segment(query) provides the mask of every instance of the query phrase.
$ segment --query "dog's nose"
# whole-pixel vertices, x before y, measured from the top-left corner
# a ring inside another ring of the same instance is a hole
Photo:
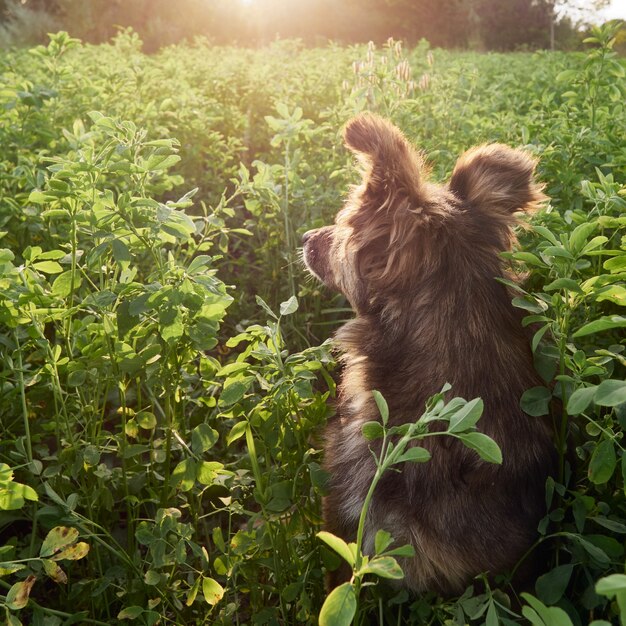
[[[305,244],[307,240],[311,238],[311,237],[315,231],[316,230],[309,230],[302,235],[302,244]]]

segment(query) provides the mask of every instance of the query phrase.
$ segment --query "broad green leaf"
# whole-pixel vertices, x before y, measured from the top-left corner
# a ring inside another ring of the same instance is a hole
[[[386,550],[393,541],[391,534],[387,530],[381,529],[376,532],[375,538],[375,553],[380,554]]]
[[[391,556],[385,555],[387,556],[373,557],[361,570],[361,574],[373,574],[379,577],[390,579],[402,579],[404,576],[403,570],[397,562],[396,559]]]
[[[382,425],[380,422],[372,421],[368,421],[362,425],[361,430],[364,437],[368,440],[373,440],[381,438],[384,434],[384,430]]]
[[[213,446],[217,441],[219,437],[219,433],[214,429],[205,423],[201,423],[193,429],[191,436],[191,447],[193,452],[198,455],[202,454],[213,447]]]
[[[484,409],[484,404],[481,398],[476,398],[466,404],[451,416],[449,424],[448,432],[453,433],[461,432],[473,428],[482,414]]]
[[[626,381],[613,379],[608,379],[601,382],[596,391],[594,398],[594,400],[598,405],[603,406],[614,407],[626,402]]]
[[[211,264],[212,260],[212,257],[205,255],[198,255],[192,260],[187,269],[187,273],[191,275],[198,273],[203,270],[206,266]]]
[[[4,483],[0,482],[0,511],[5,510],[20,510],[24,505],[26,499],[36,501],[38,500],[38,495],[30,486],[8,480]]]
[[[207,603],[212,606],[217,605],[224,595],[224,588],[216,581],[214,579],[205,577],[202,582],[203,595]]]
[[[355,590],[351,583],[344,583],[332,590],[325,600],[319,615],[319,626],[350,626],[355,615],[357,606],[357,600]]]
[[[572,253],[576,256],[583,249],[590,235],[597,229],[597,222],[583,222],[582,224],[578,225],[570,235],[569,240],[569,247]]]
[[[585,387],[575,390],[570,397],[567,404],[567,410],[568,414],[573,416],[578,415],[586,410],[589,404],[592,402],[597,389],[596,385],[589,387]]]
[[[406,545],[395,548],[386,552],[385,555],[393,556],[397,556],[407,558],[411,558],[415,556],[415,550],[413,546],[407,543]]]
[[[242,437],[245,433],[248,427],[248,423],[246,421],[242,421],[236,423],[232,428],[227,436],[226,440],[227,446],[232,445],[230,444]]]
[[[544,287],[544,291],[548,292],[563,289],[577,293],[582,294],[583,290],[577,282],[571,279],[565,278],[560,278],[553,281]]]
[[[18,582],[11,586],[7,593],[5,602],[7,607],[12,610],[18,610],[24,608],[28,603],[30,592],[36,580],[36,576],[30,575],[24,581]]]
[[[55,581],[55,582],[63,584],[67,583],[67,576],[60,566],[55,562],[51,560],[46,559],[42,559],[43,568],[47,575]]]
[[[241,400],[251,385],[253,380],[253,377],[245,377],[245,378],[233,381],[227,381],[228,384],[225,386],[219,398],[219,406],[229,406]]]
[[[40,550],[39,556],[43,558],[47,558],[57,553],[76,542],[79,536],[79,532],[76,528],[61,526],[57,526],[50,531],[45,538]]]
[[[520,400],[520,406],[524,412],[531,416],[542,416],[548,414],[550,402],[552,397],[551,391],[545,387],[537,386],[525,391]]]
[[[298,308],[298,301],[295,296],[291,296],[288,300],[280,304],[280,315],[282,316],[289,315],[295,312]]]
[[[539,577],[535,584],[536,593],[539,599],[548,605],[556,604],[564,594],[570,579],[574,566],[573,564],[568,564],[555,567],[549,572]]]
[[[88,553],[90,548],[89,544],[83,542],[79,542],[67,548],[56,554],[51,557],[53,561],[64,560],[79,560],[85,557]]]
[[[68,296],[72,293],[72,271],[67,271],[58,275],[53,282],[51,291],[53,295],[60,298],[64,298]],[[74,272],[74,281],[73,288],[75,292],[82,284],[82,277],[79,272]]]
[[[599,595],[603,595],[609,597],[613,597],[617,592],[626,591],[626,574],[612,574],[599,580],[596,584],[596,591]]]
[[[26,568],[26,565],[20,563],[16,563],[6,562],[4,563],[0,562],[0,578],[9,575]]]
[[[126,619],[133,620],[143,614],[144,610],[141,606],[135,606],[137,605],[133,606],[127,607],[118,613],[117,618],[121,620]]]
[[[589,466],[588,475],[591,482],[598,485],[606,483],[612,476],[616,466],[617,460],[613,441],[609,439],[605,439],[598,444],[592,455]]]
[[[456,435],[466,446],[476,451],[481,458],[491,463],[500,464],[502,463],[502,454],[500,449],[496,442],[483,433],[477,432]]]
[[[389,411],[387,403],[385,399],[381,393],[377,390],[373,390],[372,393],[379,411],[383,424],[386,425],[388,421],[389,415]]]
[[[495,602],[491,601],[486,615],[485,626],[499,626],[500,622],[498,618],[497,611],[495,607]]]
[[[47,274],[59,274],[63,272],[63,268],[58,262],[54,261],[41,261],[33,263],[33,268],[42,273]]]
[[[149,171],[161,171],[170,168],[181,160],[181,156],[169,154],[171,155],[152,154],[145,164],[145,169]]]
[[[177,487],[184,492],[191,490],[195,483],[197,471],[196,462],[192,459],[187,458],[177,464],[172,473],[171,478],[172,485]]]
[[[200,484],[207,485],[212,485],[219,474],[219,471],[225,467],[221,463],[213,461],[212,462],[204,461],[198,462],[197,473],[197,479]]]
[[[530,606],[524,606],[522,612],[525,617],[530,620],[533,625],[538,626],[573,626],[572,621],[564,610],[558,607],[547,607],[538,599],[528,593],[522,593],[521,596]],[[527,611],[530,607],[532,607],[532,611]],[[540,621],[535,620],[538,616]]]
[[[519,251],[512,254],[512,257],[517,260],[522,261],[529,265],[532,265],[540,267],[545,267],[545,263],[534,254],[529,252]]]
[[[549,241],[554,245],[559,245],[559,242],[556,237],[548,228],[538,225],[533,225],[533,230],[541,235],[545,239]]]
[[[626,254],[621,254],[620,256],[614,257],[604,262],[603,265],[604,268],[610,270],[611,273],[618,273],[626,271]]]
[[[317,533],[317,537],[325,543],[341,556],[351,567],[354,566],[355,561],[355,557],[349,545],[344,540],[329,532],[325,531],[321,531]]]
[[[626,317],[615,315],[600,318],[584,325],[572,335],[573,338],[577,338],[606,330],[626,327]]]
[[[418,446],[413,446],[407,450],[397,459],[396,463],[412,462],[413,463],[422,463],[426,462],[430,460],[431,456],[430,452],[426,449]]]

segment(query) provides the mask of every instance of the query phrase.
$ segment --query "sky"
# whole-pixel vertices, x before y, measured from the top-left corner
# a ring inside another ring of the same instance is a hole
[[[611,0],[609,5],[594,15],[590,10],[587,14],[595,22],[601,23],[607,20],[619,18],[626,19],[626,0]],[[584,0],[579,3],[583,6],[592,7],[592,2],[589,0]],[[575,12],[572,12],[573,16],[577,16]]]

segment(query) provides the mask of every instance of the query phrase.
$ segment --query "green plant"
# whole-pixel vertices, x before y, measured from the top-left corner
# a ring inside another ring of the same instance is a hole
[[[493,440],[476,430],[475,426],[483,411],[483,400],[477,399],[468,402],[460,398],[453,398],[446,403],[443,396],[452,388],[447,383],[438,394],[429,399],[424,413],[416,422],[388,428],[389,411],[386,401],[379,392],[373,392],[381,417],[381,421],[366,422],[362,427],[363,436],[369,440],[383,438],[379,457],[372,453],[376,461],[376,470],[362,506],[357,532],[356,542],[348,544],[342,539],[325,531],[318,533],[318,537],[336,551],[349,565],[353,573],[351,580],[335,588],[327,597],[321,610],[319,618],[321,626],[336,626],[362,623],[363,613],[358,614],[359,598],[362,587],[366,585],[365,576],[372,575],[380,578],[403,579],[403,572],[396,560],[396,556],[408,558],[416,556],[413,547],[409,545],[388,549],[394,543],[391,535],[383,529],[377,530],[374,545],[374,554],[368,556],[362,551],[367,516],[374,491],[384,473],[406,463],[424,463],[430,459],[429,451],[412,443],[433,436],[449,436],[460,440],[467,446],[476,451],[483,460],[493,463],[502,463],[501,451]],[[447,430],[429,432],[429,425],[433,421],[448,422]]]

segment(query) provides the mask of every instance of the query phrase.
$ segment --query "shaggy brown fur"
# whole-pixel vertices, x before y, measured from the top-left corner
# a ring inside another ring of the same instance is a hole
[[[449,381],[455,396],[484,399],[485,410],[478,427],[500,445],[504,460],[501,466],[488,464],[457,441],[446,437],[428,438],[424,444],[433,456],[428,464],[407,464],[401,473],[389,472],[378,486],[367,523],[365,549],[371,551],[375,530],[385,527],[399,543],[412,543],[418,556],[403,563],[406,585],[415,591],[432,590],[445,594],[458,594],[480,572],[498,573],[510,569],[534,542],[538,520],[544,515],[544,483],[552,470],[554,454],[550,425],[521,411],[519,401],[523,391],[541,383],[533,367],[528,338],[522,328],[520,314],[511,304],[511,293],[494,278],[506,276],[499,253],[514,244],[514,211],[531,211],[544,197],[532,177],[536,161],[524,152],[497,144],[476,147],[460,157],[447,187],[427,182],[423,160],[396,127],[373,114],[362,114],[345,127],[345,143],[364,165],[363,183],[354,189],[334,225],[307,232],[303,239],[304,259],[310,271],[329,287],[346,295],[357,316],[338,331],[336,339],[345,363],[336,414],[326,430],[326,466],[332,477],[325,505],[326,528],[347,540],[354,540],[361,507],[375,470],[369,443],[361,434],[362,423],[380,418],[370,390],[378,389],[389,402],[391,425],[414,421],[422,414],[426,400]]]

